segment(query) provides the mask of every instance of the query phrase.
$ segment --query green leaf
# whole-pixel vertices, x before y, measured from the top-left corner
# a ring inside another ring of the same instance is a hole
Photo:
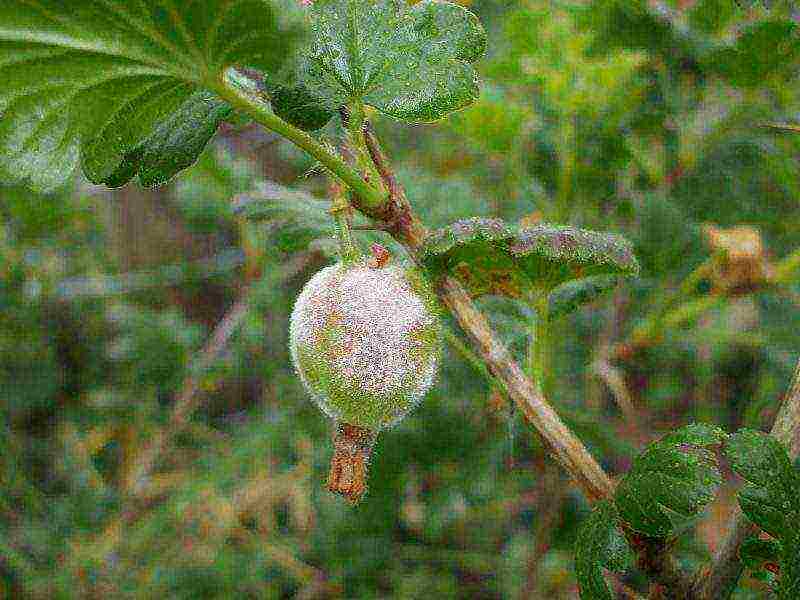
[[[638,274],[638,264],[627,241],[618,236],[569,227],[543,224],[527,228],[508,224],[498,219],[472,218],[459,221],[432,233],[425,242],[421,255],[423,264],[435,275],[450,274],[460,279],[473,297],[489,294],[502,295],[529,300],[537,293],[548,292],[557,286],[572,280],[590,276],[610,274],[632,276]]]
[[[615,493],[615,501],[622,519],[635,531],[654,537],[667,537],[686,525],[713,499],[721,478],[714,454],[704,447],[720,444],[726,435],[715,427],[700,424],[688,426],[670,434],[651,444],[635,461],[631,469],[620,482]]]
[[[630,49],[642,49],[665,54],[676,51],[680,45],[675,32],[668,21],[656,14],[645,0],[599,0],[590,4],[587,9],[576,12],[580,24],[591,29],[596,34],[592,49],[596,54],[623,48]]]
[[[763,86],[765,79],[782,72],[787,73],[796,67],[800,56],[800,26],[788,19],[775,19],[756,23],[748,27],[733,44],[710,53],[704,61],[708,70],[719,73],[735,85],[746,87]]]
[[[459,5],[439,0],[425,0],[409,8],[402,0],[322,0],[314,3],[312,19],[315,42],[306,54],[300,78],[312,95],[321,98],[329,109],[336,109],[357,99],[394,118],[412,122],[433,122],[472,103],[479,95],[478,76],[471,63],[482,56],[486,47],[486,34],[476,16]]]
[[[779,600],[796,600],[800,595],[800,533],[796,529],[796,521],[795,523],[795,529],[788,537],[784,538],[783,547],[780,564],[780,573]]]
[[[333,219],[328,211],[331,203],[313,197],[303,192],[292,190],[271,182],[263,182],[256,191],[239,195],[233,200],[232,207],[235,214],[250,221],[268,223],[269,239],[282,251],[291,252],[306,248],[313,241],[319,238],[333,236]]]
[[[603,567],[608,568],[616,572],[622,572],[633,564],[633,555],[618,525],[619,518],[613,503],[604,501],[597,504],[593,512],[581,525],[578,534],[575,552],[575,567],[582,600],[614,600],[604,578]]]
[[[120,183],[130,174],[143,172],[150,183],[162,179],[180,164],[191,162],[217,111],[209,108],[205,117],[198,117],[197,91],[214,86],[219,73],[229,64],[241,64],[276,74],[284,66],[301,31],[293,0],[194,1],[177,4],[167,0],[5,0],[0,6],[0,108],[0,177],[48,191],[66,182],[80,161],[91,181]],[[141,162],[137,155],[166,149],[173,154],[162,163],[151,158]],[[167,124],[187,131],[170,139],[158,128]],[[201,135],[185,135],[200,123]],[[187,148],[172,148],[184,136]]]
[[[313,131],[323,128],[332,118],[334,113],[323,106],[320,100],[311,94],[305,86],[301,85],[293,86],[276,86],[269,93],[272,109],[275,114],[293,125],[305,131]]]
[[[792,533],[800,517],[800,476],[794,468],[786,450],[777,439],[765,433],[749,430],[741,430],[732,436],[726,445],[725,452],[731,462],[732,469],[747,481],[739,494],[739,503],[745,515],[759,527],[774,537],[781,539]]]
[[[691,423],[662,437],[659,443],[674,445],[690,445],[700,447],[704,447],[722,444],[730,437],[725,431],[716,426],[704,423]]]
[[[729,23],[740,9],[736,1],[724,0],[699,0],[688,12],[688,19],[689,23],[693,28],[705,33],[715,33],[719,31]]]
[[[233,112],[230,106],[209,92],[199,91],[193,94],[171,115],[158,125],[153,133],[135,148],[126,154],[123,161],[115,171],[99,182],[111,187],[119,187],[129,182],[133,177],[138,176],[140,183],[147,187],[156,187],[165,183],[181,171],[193,165],[215,133],[222,122],[232,116]]]
[[[548,315],[551,320],[557,318],[565,316],[577,310],[582,306],[595,300],[618,285],[619,279],[615,276],[601,275],[568,282],[556,287],[550,295],[548,300],[549,304]]]

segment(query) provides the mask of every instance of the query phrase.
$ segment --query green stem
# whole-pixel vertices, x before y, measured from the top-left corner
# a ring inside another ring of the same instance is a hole
[[[659,308],[650,314],[644,321],[634,328],[633,338],[637,343],[647,340],[654,339],[659,335],[668,316],[675,312],[680,311],[682,307],[695,301],[694,295],[700,282],[709,277],[712,271],[714,263],[712,258],[709,258],[692,271],[679,285],[677,290],[673,290],[662,303]]]
[[[340,260],[345,265],[351,265],[362,258],[361,251],[355,243],[352,236],[350,220],[350,206],[346,196],[338,185],[333,185],[332,201],[333,205],[330,211],[334,218],[336,235],[339,245]]]
[[[288,123],[274,114],[266,103],[253,92],[233,83],[228,77],[214,82],[209,87],[234,108],[245,113],[265,128],[276,133],[289,140],[313,157],[358,195],[365,209],[379,209],[386,201],[386,194],[363,180],[359,173],[348,165],[339,157],[310,135]]]
[[[530,337],[529,348],[529,369],[532,380],[539,388],[543,396],[548,397],[549,387],[549,315],[548,294],[541,294],[535,303],[536,314]]]
[[[556,221],[563,223],[568,221],[570,213],[570,203],[573,192],[573,179],[575,170],[576,154],[575,144],[576,132],[575,114],[570,111],[561,117],[559,125],[560,143],[559,142],[560,165],[556,204],[557,216]]]

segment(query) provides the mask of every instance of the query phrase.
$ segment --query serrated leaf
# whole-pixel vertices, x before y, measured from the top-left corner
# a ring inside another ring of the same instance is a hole
[[[713,72],[719,73],[735,85],[750,87],[762,86],[765,79],[782,71],[788,72],[796,66],[800,60],[800,26],[788,19],[773,19],[752,24],[739,36],[733,44],[710,53],[705,60],[706,67]]]
[[[724,435],[718,428],[701,425],[691,425],[670,434],[651,444],[634,462],[633,466],[620,482],[615,492],[615,501],[621,517],[633,530],[652,537],[668,537],[686,525],[713,499],[721,479],[715,456],[704,447],[719,444]]]
[[[627,241],[618,236],[569,227],[543,224],[527,228],[508,224],[498,219],[472,218],[459,221],[445,228],[432,232],[426,241],[421,255],[423,264],[435,275],[449,274],[459,278],[473,297],[490,294],[529,299],[536,293],[547,292],[568,281],[585,277],[610,274],[632,276],[638,274],[638,264]]]
[[[597,504],[591,515],[582,523],[578,533],[575,552],[575,567],[582,600],[614,600],[606,583],[603,572],[604,567],[616,572],[622,572],[633,564],[633,555],[618,525],[618,517],[615,507],[611,502],[604,501]]]
[[[229,64],[243,64],[275,74],[284,65],[299,34],[298,11],[291,0],[194,1],[177,4],[166,0],[6,0],[0,4],[0,111],[0,177],[45,190],[57,187],[68,179],[80,161],[92,182],[120,181],[133,170],[130,157],[162,124],[183,114],[187,102],[202,88],[213,85],[218,74]],[[163,164],[151,174],[153,180],[161,178],[169,169]],[[190,160],[184,157],[173,161],[173,166]],[[188,145],[200,143],[193,137]],[[197,154],[184,148],[181,153]]]
[[[549,306],[548,313],[550,320],[565,316],[577,310],[584,305],[596,300],[605,293],[618,286],[619,279],[615,276],[594,276],[565,283],[557,287],[550,293],[548,301]]]
[[[315,42],[306,54],[301,79],[311,93],[324,101],[329,109],[336,109],[357,99],[394,118],[412,122],[432,122],[472,103],[479,95],[478,76],[471,64],[483,55],[486,45],[486,34],[476,16],[461,6],[440,0],[424,0],[410,7],[400,0],[322,0],[314,3],[312,18]]]
[[[781,539],[793,532],[800,517],[800,476],[794,468],[786,450],[775,438],[764,433],[750,430],[742,430],[731,436],[724,450],[731,462],[732,469],[747,481],[739,494],[739,503],[746,516],[758,526],[771,535]]]

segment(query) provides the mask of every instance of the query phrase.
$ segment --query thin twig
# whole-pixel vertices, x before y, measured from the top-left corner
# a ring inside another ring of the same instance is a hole
[[[475,306],[468,294],[456,279],[445,276],[438,291],[440,298],[451,310],[490,370],[505,391],[539,432],[556,458],[581,487],[591,501],[595,501],[609,496],[613,488],[612,482],[581,442],[565,425],[525,374],[506,348],[494,333],[483,315]],[[397,179],[370,124],[365,125],[366,145],[379,173],[390,193],[390,201],[395,202],[396,231],[393,236],[406,246],[413,255],[417,253],[427,232],[413,213],[402,186]],[[413,227],[415,231],[409,232],[408,227]]]
[[[638,411],[634,405],[632,397],[625,382],[623,375],[618,368],[614,367],[604,355],[608,353],[607,350],[601,352],[599,357],[592,365],[591,369],[605,384],[611,392],[614,399],[627,424],[633,429],[637,438],[641,438],[641,418]]]
[[[217,326],[203,349],[194,361],[184,382],[180,393],[176,401],[167,427],[157,434],[149,446],[144,450],[129,476],[129,490],[135,496],[139,495],[146,487],[151,473],[157,461],[174,437],[185,428],[189,420],[201,403],[203,395],[199,393],[200,385],[200,376],[210,368],[225,350],[230,339],[244,319],[248,309],[248,303],[245,297],[237,301]]]
[[[737,505],[726,529],[728,533],[716,553],[710,568],[698,573],[694,586],[694,596],[701,600],[719,600],[729,597],[736,585],[743,571],[743,565],[739,557],[739,548],[746,539],[757,532],[757,528],[747,519]],[[791,385],[770,433],[788,448],[790,456],[794,461],[800,454],[800,359],[798,361]]]
[[[143,493],[155,464],[177,434],[184,430],[195,411],[199,408],[203,398],[200,388],[200,378],[218,359],[226,349],[231,338],[247,314],[248,304],[245,292],[233,306],[217,326],[201,351],[194,360],[183,383],[182,388],[175,402],[167,427],[157,435],[140,456],[128,476],[128,490],[133,499]],[[304,255],[284,269],[286,279],[300,271],[310,261],[310,255]]]

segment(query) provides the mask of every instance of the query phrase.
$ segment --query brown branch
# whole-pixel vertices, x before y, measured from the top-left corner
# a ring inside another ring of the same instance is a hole
[[[701,600],[717,600],[727,598],[733,591],[742,573],[744,566],[739,557],[739,548],[746,539],[759,530],[746,518],[737,504],[727,528],[728,534],[717,551],[710,567],[698,573],[694,586],[694,596]],[[777,415],[770,434],[787,446],[791,459],[796,459],[800,453],[800,359],[796,367],[791,386]]]
[[[537,430],[556,459],[575,480],[590,500],[594,501],[611,496],[613,483],[581,442],[567,427],[538,391],[491,329],[484,315],[477,309],[464,288],[457,280],[446,276],[440,287],[440,297],[453,313],[492,373],[528,420]]]
[[[491,328],[483,314],[479,311],[461,284],[453,277],[444,277],[436,291],[441,301],[451,310],[474,347],[502,388],[541,435],[551,454],[576,482],[591,502],[612,496],[614,484],[577,437],[569,429],[526,375]],[[370,124],[366,123],[364,130],[366,146],[379,174],[390,193],[390,205],[383,218],[394,238],[408,249],[412,257],[416,257],[427,234],[425,227],[414,213],[406,197],[404,189],[397,179]],[[672,557],[666,557],[662,543],[660,567],[651,569],[650,574],[658,584],[681,591],[690,589],[691,581],[681,573]],[[380,220],[380,216],[373,212],[370,216]]]
[[[364,127],[364,139],[369,154],[384,184],[389,192],[389,200],[383,219],[387,226],[389,231],[398,241],[403,243],[414,255],[419,248],[427,235],[425,227],[416,215],[407,199],[405,190],[398,180],[382,149],[371,123],[367,120]]]
[[[589,499],[593,501],[608,497],[614,488],[612,482],[581,442],[574,436],[520,368],[507,349],[494,333],[483,315],[475,306],[468,294],[456,279],[447,277],[442,282],[438,291],[441,299],[450,309],[482,358],[503,389],[516,404],[541,435],[557,460],[578,483]],[[398,228],[393,234],[415,256],[427,232],[413,212],[402,187],[395,175],[370,124],[365,126],[365,139],[367,147],[379,173],[390,192],[390,200],[395,203],[394,216],[400,218],[393,224]]]

